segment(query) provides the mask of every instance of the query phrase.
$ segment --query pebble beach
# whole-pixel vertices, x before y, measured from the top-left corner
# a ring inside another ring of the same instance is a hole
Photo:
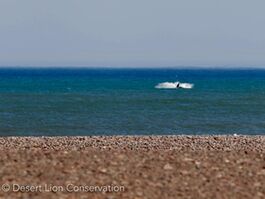
[[[80,137],[0,137],[0,184],[2,188],[0,192],[0,198],[104,198],[108,199],[123,198],[141,199],[146,198],[227,198],[265,198],[265,136],[259,136],[92,136]]]

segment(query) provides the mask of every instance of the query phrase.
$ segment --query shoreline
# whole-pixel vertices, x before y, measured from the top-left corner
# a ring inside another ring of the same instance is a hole
[[[200,136],[196,135],[159,135],[143,136],[139,135],[131,136],[116,135],[118,136],[24,136],[14,136],[0,137],[0,149],[11,147],[16,147],[17,149],[42,148],[64,149],[71,150],[84,150],[88,148],[93,148],[111,150],[115,149],[118,150],[126,149],[135,150],[169,150],[218,150],[222,151],[229,150],[252,150],[261,152],[265,152],[265,136],[261,135],[205,135]]]
[[[25,185],[48,187],[48,191],[18,191],[10,190],[6,192],[0,189],[0,197],[21,198],[105,198],[109,199],[120,198],[199,198],[265,198],[265,136],[187,136],[181,135],[179,136],[89,136],[59,137],[0,137],[0,186],[7,185],[11,187]],[[109,185],[112,189],[116,186],[123,186],[125,190],[117,192],[95,192],[80,190],[86,186],[102,186]],[[70,191],[65,188],[70,185],[79,188],[76,192]]]

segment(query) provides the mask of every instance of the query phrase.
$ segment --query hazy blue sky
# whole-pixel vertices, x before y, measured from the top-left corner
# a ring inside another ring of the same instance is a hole
[[[40,66],[120,66],[194,66],[265,66],[265,0],[153,0],[32,0],[0,0],[0,66],[10,65],[15,66],[19,65]]]

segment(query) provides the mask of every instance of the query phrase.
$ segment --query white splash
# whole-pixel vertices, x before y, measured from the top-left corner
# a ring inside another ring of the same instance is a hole
[[[179,86],[181,88],[188,89],[192,89],[194,85],[189,83],[180,83]]]
[[[176,84],[171,82],[162,82],[164,83],[159,83],[159,84],[155,86],[155,88],[160,89],[175,89],[176,88]]]
[[[155,86],[155,88],[160,89],[176,89],[180,88],[187,89],[192,89],[194,85],[189,83],[172,82],[162,82],[164,83],[159,83],[159,84]]]

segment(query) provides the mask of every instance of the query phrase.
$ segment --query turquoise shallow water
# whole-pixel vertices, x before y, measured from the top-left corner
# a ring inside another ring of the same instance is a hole
[[[265,70],[244,70],[176,69],[28,69],[2,69],[0,71],[0,135],[105,135],[130,134],[134,135],[151,134],[231,134],[235,133],[242,134],[265,134]],[[188,90],[162,90],[153,88],[158,84],[166,81],[177,81],[193,83],[195,88]]]

